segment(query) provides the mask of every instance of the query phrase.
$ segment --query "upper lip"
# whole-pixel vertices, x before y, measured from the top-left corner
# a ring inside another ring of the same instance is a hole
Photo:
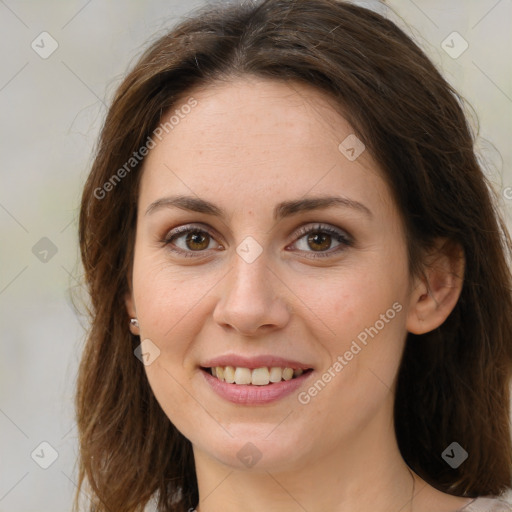
[[[231,366],[236,367],[240,367],[252,369],[266,367],[277,367],[308,370],[312,368],[312,366],[295,360],[292,360],[273,355],[264,355],[249,357],[231,354],[227,354],[213,358],[203,362],[200,366],[206,368]]]

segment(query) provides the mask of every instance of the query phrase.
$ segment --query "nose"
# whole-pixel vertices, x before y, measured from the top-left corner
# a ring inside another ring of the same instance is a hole
[[[242,335],[253,337],[277,329],[284,328],[290,320],[292,308],[287,301],[285,294],[288,289],[273,270],[268,266],[268,262],[263,253],[255,261],[248,263],[236,255],[234,259],[233,268],[222,281],[221,298],[214,309],[213,318],[216,323],[226,329],[230,329]]]

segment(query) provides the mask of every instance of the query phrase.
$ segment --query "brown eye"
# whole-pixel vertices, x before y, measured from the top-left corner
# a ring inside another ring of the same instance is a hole
[[[215,238],[207,231],[196,226],[181,226],[173,230],[161,241],[164,246],[173,252],[185,256],[201,255],[200,253],[206,253],[210,249],[215,249],[222,246],[215,242]]]
[[[319,232],[308,235],[307,242],[309,247],[314,250],[324,251],[330,248],[332,241],[331,235]]]
[[[314,226],[307,226],[302,228],[295,234],[296,240],[291,246],[310,257],[327,257],[341,252],[354,244],[353,238],[345,231],[341,229],[319,224]]]
[[[208,248],[210,240],[210,236],[206,232],[198,231],[192,231],[187,234],[185,243],[186,243],[187,248],[194,251],[201,250]]]

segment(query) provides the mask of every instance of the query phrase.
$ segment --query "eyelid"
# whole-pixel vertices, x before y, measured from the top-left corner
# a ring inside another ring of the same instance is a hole
[[[165,235],[163,241],[168,241],[178,235],[186,233],[190,231],[197,231],[204,232],[208,234],[213,238],[220,237],[216,230],[208,226],[204,225],[200,223],[191,223],[178,226],[170,230],[167,230]]]
[[[332,225],[319,222],[308,223],[302,226],[297,229],[290,235],[293,242],[297,237],[301,237],[311,232],[317,232],[315,231],[326,232],[332,234],[336,234],[344,237],[348,241],[353,241],[352,237],[346,230]]]

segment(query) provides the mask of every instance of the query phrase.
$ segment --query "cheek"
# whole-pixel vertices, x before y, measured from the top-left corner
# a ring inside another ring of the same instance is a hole
[[[390,323],[397,327],[396,319],[400,318],[399,325],[404,326],[401,320],[404,315],[400,315],[407,298],[407,276],[404,271],[394,269],[390,266],[383,264],[374,264],[358,268],[352,268],[329,280],[328,287],[322,288],[328,292],[316,293],[314,301],[324,305],[319,311],[330,327],[333,335],[342,348],[345,343],[378,322],[377,327],[379,331],[390,331]]]
[[[191,339],[192,330],[196,324],[190,321],[191,316],[195,315],[194,309],[199,304],[207,300],[209,292],[219,280],[215,272],[200,272],[194,267],[186,267],[170,264],[162,254],[153,254],[141,252],[135,256],[133,278],[134,296],[142,334],[146,337],[153,337],[161,343],[170,344],[176,351],[186,339]],[[188,326],[188,336],[179,331]]]
[[[315,424],[338,425],[338,436],[355,436],[361,428],[386,407],[392,407],[394,383],[398,370],[403,349],[405,330],[404,309],[399,301],[392,301],[386,294],[378,295],[374,293],[367,296],[366,301],[360,296],[352,301],[350,307],[345,303],[337,308],[339,313],[335,327],[337,335],[335,339],[325,340],[324,345],[330,356],[330,361],[317,377],[298,397],[302,411],[315,419]]]
[[[348,273],[332,283],[334,292],[330,292],[325,299],[324,319],[326,324],[330,326],[331,336],[324,338],[324,347],[330,355],[331,364],[337,361],[338,365],[330,372],[336,375],[332,380],[341,400],[346,402],[345,406],[356,405],[360,399],[365,401],[392,388],[402,354],[406,332],[407,273],[398,266],[385,263]]]
[[[179,272],[172,271],[169,265],[157,264],[148,260],[141,260],[138,269],[145,269],[137,274],[137,266],[134,271],[134,284],[135,298],[141,331],[141,339],[150,339],[158,348],[159,356],[149,365],[145,369],[149,384],[156,398],[166,415],[178,430],[188,437],[194,431],[196,419],[204,413],[190,391],[192,366],[189,355],[195,340],[200,337],[201,323],[194,320],[209,301],[204,291],[210,289],[204,278],[194,278]]]

